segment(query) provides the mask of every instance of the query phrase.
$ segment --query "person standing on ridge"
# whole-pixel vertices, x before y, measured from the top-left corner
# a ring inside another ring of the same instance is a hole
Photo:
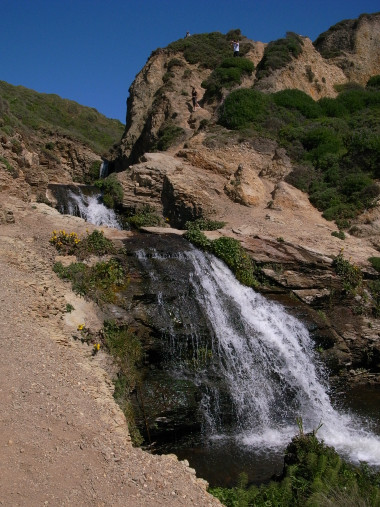
[[[195,111],[197,107],[200,107],[198,103],[197,96],[197,92],[195,88],[196,87],[192,87],[192,98],[193,112]]]
[[[230,42],[233,46],[234,52],[234,57],[238,57],[239,55],[239,50],[240,44],[238,40],[234,40]]]

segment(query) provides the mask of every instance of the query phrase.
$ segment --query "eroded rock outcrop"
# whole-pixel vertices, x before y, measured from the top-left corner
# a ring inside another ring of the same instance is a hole
[[[74,182],[84,183],[90,174],[93,179],[98,177],[102,158],[86,145],[65,135],[54,134],[42,131],[40,137],[32,132],[28,137],[25,133],[16,132],[8,136],[2,135],[0,142],[0,165],[3,169],[0,173],[0,177],[3,182],[2,190],[8,189],[10,193],[27,200],[31,199],[46,200],[46,191],[49,183],[59,183],[68,184]]]
[[[314,44],[318,51],[333,64],[341,68],[348,80],[364,85],[371,76],[379,74],[380,64],[380,55],[378,49],[380,45],[380,12],[373,14],[363,14],[357,19],[350,19],[342,21],[320,35],[317,39]]]

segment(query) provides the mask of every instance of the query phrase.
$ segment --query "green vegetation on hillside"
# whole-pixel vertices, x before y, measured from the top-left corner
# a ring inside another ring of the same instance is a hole
[[[269,75],[272,71],[286,66],[293,58],[297,58],[302,52],[303,41],[300,36],[292,32],[287,32],[286,37],[270,42],[265,48],[263,57],[257,67],[257,73],[256,77],[260,79]]]
[[[356,467],[342,460],[333,448],[326,445],[317,439],[314,433],[310,434],[301,434],[295,437],[286,449],[284,470],[281,478],[259,486],[247,486],[247,474],[242,474],[238,485],[234,488],[212,488],[208,491],[218,498],[226,507],[258,507],[271,506],[275,507],[320,506],[380,506],[380,473],[372,471],[366,464]]]
[[[73,101],[61,98],[57,95],[39,93],[21,86],[14,86],[0,80],[0,131],[8,135],[12,135],[15,129],[24,130],[46,130],[52,133],[57,132],[68,135],[83,142],[92,148],[95,152],[100,154],[108,151],[115,142],[119,141],[124,130],[123,124],[117,120],[107,118],[93,108],[83,106]]]
[[[206,89],[205,99],[209,100],[213,98],[221,99],[222,88],[226,89],[230,89],[234,86],[241,84],[241,80],[244,75],[251,75],[254,70],[254,64],[249,60],[245,58],[237,58],[231,57],[222,61],[221,63],[202,84],[202,87]]]
[[[301,190],[309,193],[311,202],[330,220],[336,220],[339,226],[349,226],[349,220],[372,205],[380,192],[380,188],[374,180],[380,178],[380,101],[379,76],[373,76],[365,89],[356,84],[342,87],[336,99],[324,98],[316,102],[309,96],[300,90],[285,90],[271,94],[265,94],[253,89],[239,89],[230,93],[219,112],[219,123],[229,129],[240,131],[242,138],[257,135],[276,139],[280,145],[286,148],[289,155],[293,159],[294,171],[287,177],[287,181]]]
[[[190,37],[180,39],[168,45],[166,49],[176,52],[183,52],[184,56],[188,63],[193,64],[199,64],[205,68],[214,69],[220,65],[222,61],[232,56],[232,49],[230,45],[231,40],[243,38],[240,29],[230,30],[227,34],[216,32],[190,35]],[[240,55],[243,56],[249,50],[250,44],[243,41],[240,45]]]

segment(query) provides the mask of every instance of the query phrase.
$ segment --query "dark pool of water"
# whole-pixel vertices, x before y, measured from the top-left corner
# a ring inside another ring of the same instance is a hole
[[[180,460],[187,459],[191,467],[195,468],[198,477],[206,479],[212,487],[218,486],[231,487],[237,484],[239,474],[243,472],[247,473],[249,482],[259,484],[270,480],[272,476],[280,474],[283,468],[284,452],[280,450],[275,450],[261,453],[241,445],[233,439],[227,439],[205,440],[201,442],[200,437],[194,436],[190,439],[184,439],[167,446],[163,452],[176,454]],[[355,414],[364,420],[364,424],[370,428],[373,433],[380,435],[380,387],[366,386],[356,386],[335,392],[333,402],[341,410]]]
[[[334,398],[338,407],[348,411],[364,419],[368,422],[370,428],[373,433],[380,435],[380,386],[363,386],[357,385],[335,393]]]
[[[203,445],[185,446],[187,445],[172,448],[171,451],[177,455],[180,460],[187,459],[191,467],[195,468],[198,477],[206,479],[212,487],[221,486],[228,487],[232,487],[236,485],[240,474],[244,471],[248,476],[249,483],[259,484],[269,480],[275,474],[279,474],[282,472],[284,456],[282,452],[258,453],[253,452],[248,448],[243,447],[233,440],[223,440],[207,441]]]

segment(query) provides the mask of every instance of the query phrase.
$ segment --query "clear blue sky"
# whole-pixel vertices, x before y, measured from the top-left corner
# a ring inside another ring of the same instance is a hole
[[[184,36],[187,30],[192,34],[216,31],[227,33],[230,29],[239,28],[245,36],[257,41],[268,42],[284,36],[287,31],[292,31],[315,40],[319,34],[341,20],[357,18],[361,13],[372,13],[380,11],[380,0],[209,0],[200,2],[183,0],[0,0],[0,79],[14,85],[22,85],[42,93],[54,93],[87,106],[93,107],[109,118],[116,118],[125,123],[127,92],[136,75],[144,65],[152,51]]]

